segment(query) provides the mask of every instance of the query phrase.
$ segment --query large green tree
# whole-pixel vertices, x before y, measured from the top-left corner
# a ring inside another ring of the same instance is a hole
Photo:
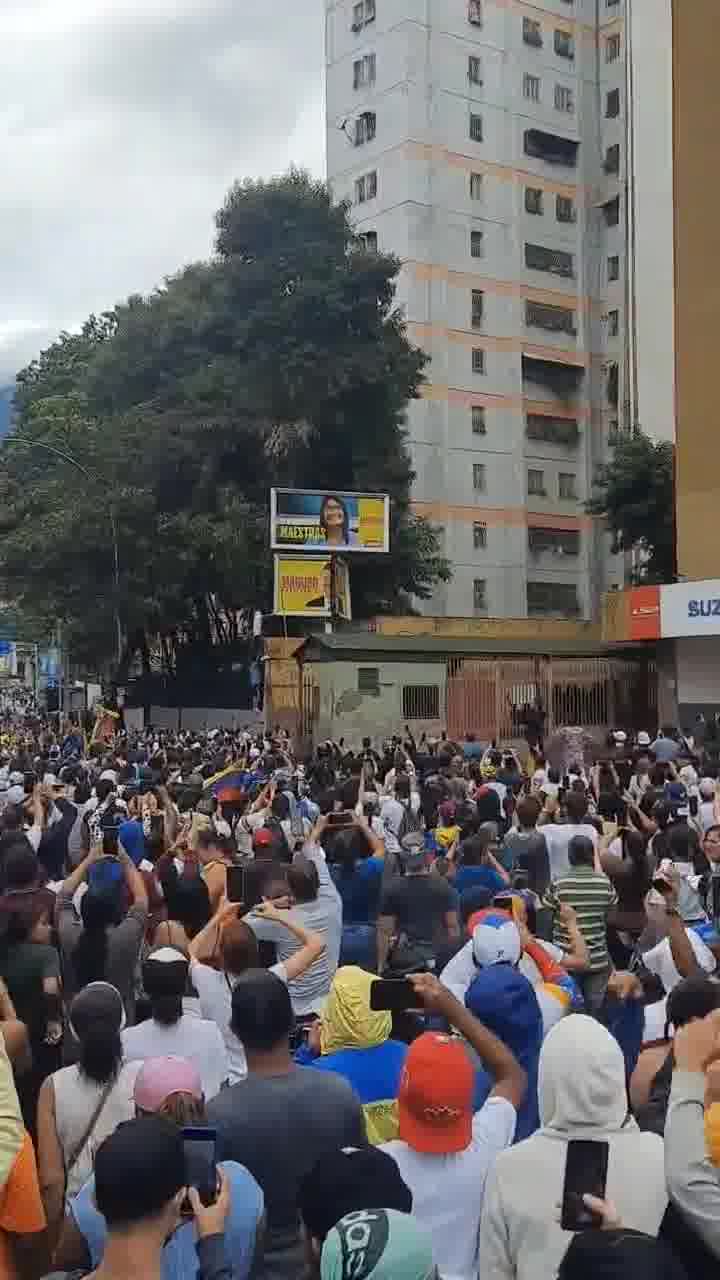
[[[392,496],[391,555],[352,563],[353,604],[359,616],[379,610],[408,610],[412,597],[427,598],[438,580],[449,576],[433,528],[410,510],[411,470],[404,429],[407,402],[419,394],[425,355],[410,344],[393,298],[399,263],[386,255],[367,253],[355,237],[344,206],[333,206],[325,186],[296,171],[278,180],[234,185],[217,217],[216,253],[210,261],[190,265],[147,297],[135,297],[86,323],[80,335],[65,335],[18,377],[18,435],[52,446],[80,460],[91,478],[53,453],[8,439],[0,453],[0,589],[22,607],[54,613],[69,627],[71,647],[86,660],[106,658],[113,651],[115,610],[119,611],[130,648],[147,649],[148,636],[231,641],[239,609],[271,606],[271,564],[267,534],[268,489],[273,485],[385,491]],[[113,586],[112,512],[117,526],[121,569],[119,591]]]
[[[611,461],[599,468],[595,481],[595,493],[588,505],[590,513],[604,517],[613,540],[613,551],[641,551],[636,577],[648,582],[673,582],[677,574],[674,509],[674,447],[671,442],[654,441],[640,430],[618,436]]]

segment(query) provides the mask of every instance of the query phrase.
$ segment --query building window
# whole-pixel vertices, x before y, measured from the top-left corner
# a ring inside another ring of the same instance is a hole
[[[605,173],[617,175],[620,171],[620,144],[615,144],[608,147],[605,154],[604,167]]]
[[[475,26],[482,26],[483,22],[482,5],[481,0],[468,0],[468,19],[469,23]]]
[[[559,499],[564,500],[577,500],[576,477],[575,473],[559,473],[558,482],[558,487]]]
[[[469,120],[469,135],[471,140],[478,142],[483,142],[483,127],[482,116],[471,112]]]
[[[543,211],[543,193],[542,189],[527,187],[525,189],[525,209],[527,213],[535,215],[542,215]]]
[[[559,223],[576,223],[576,212],[574,200],[569,197],[558,195],[556,198],[556,218]]]
[[[608,312],[608,335],[611,337],[616,337],[619,333],[619,310],[615,309]]]
[[[529,243],[525,243],[525,264],[528,269],[546,272],[568,278],[574,278],[574,259],[571,253]]]
[[[479,173],[474,172],[470,174],[469,190],[471,200],[478,200],[482,199],[483,191],[483,175]]]
[[[370,230],[359,234],[358,238],[365,251],[369,253],[377,253],[378,249],[378,239],[377,232]]]
[[[559,530],[532,526],[528,530],[528,548],[531,553],[538,554],[545,552],[549,552],[559,555],[577,556],[580,552],[580,532],[572,530]]]
[[[617,409],[619,401],[619,366],[617,362],[612,362],[607,368],[606,392],[608,403]]]
[[[470,237],[470,256],[473,258],[480,258],[483,256],[484,232],[477,230],[472,230]]]
[[[523,92],[524,98],[536,102],[540,101],[541,80],[538,76],[526,73],[523,78]]]
[[[380,692],[380,675],[379,668],[363,667],[358,667],[357,674],[357,686],[358,692],[379,696]]]
[[[572,33],[561,29],[555,29],[554,34],[554,49],[557,56],[572,60],[575,56],[574,45],[574,39]]]
[[[473,463],[473,487],[476,492],[484,492],[486,487],[486,468],[484,464],[478,463]]]
[[[619,225],[620,217],[620,198],[618,196],[604,204],[603,208],[606,225],[610,227]]]
[[[375,0],[361,0],[353,6],[353,15],[352,30],[356,32],[361,30],[364,26],[375,20]]]
[[[471,409],[471,417],[472,433],[476,435],[486,435],[486,411],[485,406],[477,405],[473,405]]]
[[[476,611],[483,611],[487,608],[486,585],[486,580],[474,579],[473,584],[473,606]]]
[[[605,59],[606,63],[611,63],[619,58],[621,49],[621,37],[619,33],[614,33],[606,38],[605,43]]]
[[[537,48],[541,48],[543,44],[542,28],[540,21],[532,19],[528,17],[523,17],[523,40],[526,44]]]
[[[376,116],[375,112],[364,112],[355,119],[355,127],[354,146],[360,146],[371,141],[376,137]]]
[[[415,720],[438,720],[440,716],[440,685],[409,685],[402,688],[403,717],[404,721]]]
[[[620,0],[606,0],[606,8],[609,9],[615,7],[619,5]]]
[[[353,86],[355,90],[373,85],[375,84],[376,76],[376,56],[373,52],[358,59],[353,62]]]
[[[362,176],[355,181],[355,203],[360,204],[375,198],[377,194],[377,171],[373,171]]]
[[[476,56],[469,56],[468,61],[468,81],[472,84],[479,86],[483,85],[482,72],[482,63],[480,58]]]
[[[577,588],[575,584],[570,584],[551,582],[527,582],[527,612],[529,617],[536,616],[558,614],[562,616],[577,616],[580,612],[580,607],[577,595]]]
[[[535,469],[529,469],[527,473],[527,490],[529,496],[537,496],[542,497],[546,496],[546,492],[544,480],[544,471]]]
[[[485,549],[487,546],[487,525],[482,522],[473,522],[473,545],[474,549]]]
[[[524,131],[524,151],[526,155],[540,159],[548,164],[559,165],[576,169],[577,164],[579,144],[578,140],[568,139],[547,131],[535,128]]]
[[[481,348],[472,348],[472,372],[476,374],[485,375],[485,350]]]
[[[555,109],[564,113],[573,114],[575,109],[574,102],[574,93],[572,88],[556,83],[554,95],[554,101]]]
[[[580,433],[577,420],[569,418],[565,419],[543,414],[528,413],[526,417],[526,432],[528,439],[557,444],[569,448],[576,447],[579,442]]]
[[[472,290],[471,303],[471,327],[476,328],[481,328],[483,323],[484,295],[483,291],[479,290]]]
[[[614,282],[619,280],[620,276],[620,260],[619,255],[610,255],[607,260],[607,274],[608,282]]]
[[[562,332],[575,336],[577,332],[575,314],[574,310],[527,300],[525,305],[526,309],[525,321],[528,326],[537,327],[554,332]]]
[[[619,116],[620,112],[620,90],[616,88],[608,92],[606,96],[606,105],[605,114],[606,118],[615,118]]]

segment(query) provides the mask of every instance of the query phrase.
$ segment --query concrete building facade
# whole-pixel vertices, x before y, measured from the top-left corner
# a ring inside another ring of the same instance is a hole
[[[608,457],[608,439],[632,422],[632,374],[626,334],[631,285],[628,257],[628,73],[624,0],[329,0],[326,19],[328,176],[335,199],[349,201],[355,223],[368,248],[394,252],[403,262],[397,297],[406,314],[410,337],[430,355],[423,398],[409,407],[408,432],[415,476],[415,508],[439,525],[454,577],[424,606],[429,615],[592,618],[604,588],[622,583],[623,571],[585,510],[596,465]]]

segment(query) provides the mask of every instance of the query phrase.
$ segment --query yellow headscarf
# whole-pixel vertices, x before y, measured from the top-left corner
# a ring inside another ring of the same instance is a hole
[[[346,1048],[370,1048],[384,1043],[390,1036],[392,1025],[391,1013],[384,1011],[374,1011],[370,1009],[370,990],[375,977],[357,966],[344,966],[338,969],[332,983],[321,1019],[321,1054],[326,1055]]]

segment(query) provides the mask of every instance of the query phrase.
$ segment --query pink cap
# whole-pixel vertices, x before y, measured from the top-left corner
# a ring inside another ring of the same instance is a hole
[[[200,1100],[203,1098],[202,1082],[196,1067],[186,1059],[176,1056],[167,1056],[146,1059],[140,1069],[136,1078],[134,1088],[134,1102],[140,1110],[150,1113],[157,1112],[169,1096],[177,1093],[188,1094]]]

